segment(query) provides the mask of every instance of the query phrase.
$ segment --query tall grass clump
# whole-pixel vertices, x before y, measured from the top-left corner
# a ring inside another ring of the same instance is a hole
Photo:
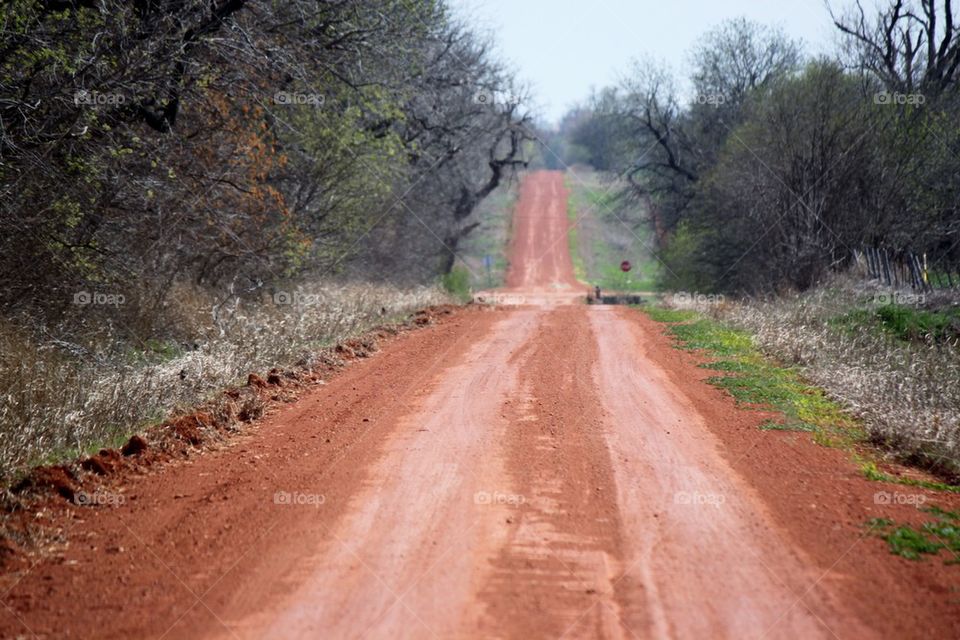
[[[154,337],[131,339],[129,329],[111,325],[109,314],[103,311],[87,333],[78,334],[75,327],[67,340],[55,328],[33,327],[10,319],[0,320],[0,483],[8,483],[32,465],[68,459],[85,452],[118,443],[140,427],[163,419],[167,414],[199,404],[223,388],[243,380],[249,372],[260,371],[276,366],[309,365],[319,350],[381,323],[398,319],[418,309],[449,301],[449,297],[437,288],[400,289],[364,284],[346,284],[330,286],[306,286],[291,292],[275,292],[258,300],[243,300],[237,297],[217,300],[189,287],[171,294],[172,305],[162,313],[179,329],[175,338],[161,333]]]

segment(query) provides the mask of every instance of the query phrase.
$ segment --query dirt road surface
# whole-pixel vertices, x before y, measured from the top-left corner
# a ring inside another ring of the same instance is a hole
[[[309,638],[809,638],[958,637],[958,575],[938,561],[915,564],[892,555],[862,527],[871,516],[905,517],[904,505],[876,506],[877,485],[859,477],[847,453],[815,445],[807,435],[759,431],[762,413],[737,409],[729,398],[705,384],[695,356],[675,350],[658,326],[634,309],[575,304],[588,288],[574,279],[567,241],[566,193],[562,173],[538,172],[525,177],[516,214],[507,289],[488,293],[520,304],[467,308],[434,325],[397,338],[379,352],[272,414],[230,446],[126,481],[123,505],[97,508],[65,507],[61,519],[65,544],[3,582],[2,637]]]

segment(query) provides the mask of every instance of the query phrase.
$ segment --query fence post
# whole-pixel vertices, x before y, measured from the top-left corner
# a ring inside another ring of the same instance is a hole
[[[924,290],[923,283],[923,276],[920,270],[920,262],[917,258],[916,254],[911,253],[910,256],[911,260],[910,264],[914,265],[913,266],[914,289]]]

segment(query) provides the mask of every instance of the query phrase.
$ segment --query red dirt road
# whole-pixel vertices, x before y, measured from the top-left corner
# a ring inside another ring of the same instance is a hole
[[[522,182],[517,205],[513,218],[513,231],[510,249],[510,268],[507,274],[505,288],[494,292],[480,292],[477,297],[503,304],[527,304],[538,305],[567,304],[581,301],[589,288],[576,280],[569,250],[568,232],[570,225],[567,215],[567,195],[562,172],[541,172]]]
[[[563,183],[563,174],[559,172],[544,172],[533,178],[524,180],[521,186],[517,209],[514,215],[514,233],[510,252],[511,266],[507,276],[507,288],[530,292],[549,292],[585,288],[574,277],[572,260],[568,250],[567,192]]]
[[[816,446],[807,435],[759,431],[762,413],[737,409],[729,398],[705,384],[695,356],[674,350],[658,326],[633,309],[570,304],[587,289],[571,275],[562,174],[541,171],[525,178],[517,211],[507,294],[527,305],[466,309],[422,330],[407,334],[266,418],[230,446],[124,482],[122,506],[58,508],[64,542],[16,574],[4,575],[0,630],[2,637],[191,638],[804,638],[960,637],[958,573],[939,559],[916,564],[892,555],[862,527],[870,517],[917,518],[911,506],[875,504],[874,493],[891,487],[863,480],[845,452]]]

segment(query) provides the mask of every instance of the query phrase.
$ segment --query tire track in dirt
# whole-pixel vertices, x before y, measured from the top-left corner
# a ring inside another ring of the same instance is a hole
[[[494,572],[480,596],[488,602],[489,619],[484,631],[491,637],[526,638],[536,637],[623,638],[620,623],[621,609],[630,603],[631,581],[620,580],[615,591],[613,581],[620,575],[623,553],[620,518],[614,498],[616,489],[605,442],[602,408],[588,373],[597,357],[595,340],[582,308],[566,306],[543,313],[536,333],[515,357],[521,361],[519,387],[505,408],[510,426],[506,435],[507,467],[524,500],[498,556],[493,560]]]
[[[600,360],[595,375],[610,421],[609,442],[617,480],[619,502],[627,537],[632,541],[627,575],[647,587],[646,607],[653,624],[645,630],[651,637],[828,638],[841,630],[860,639],[871,635],[827,593],[807,593],[807,585],[815,582],[818,574],[810,561],[772,521],[761,499],[742,481],[719,454],[717,442],[683,394],[653,362],[643,357],[642,342],[651,338],[642,334],[615,308],[591,307],[590,320],[599,341]]]
[[[235,623],[224,637],[302,637],[451,638],[477,627],[481,613],[472,596],[496,548],[500,546],[512,506],[492,498],[516,492],[504,479],[501,451],[506,424],[500,415],[500,405],[516,384],[517,362],[510,356],[529,339],[536,325],[536,311],[517,311],[507,314],[456,363],[445,368],[431,388],[422,391],[402,416],[379,461],[373,466],[362,491],[352,498],[342,521],[324,531],[328,543],[302,562],[292,582],[300,584],[278,608]]]

